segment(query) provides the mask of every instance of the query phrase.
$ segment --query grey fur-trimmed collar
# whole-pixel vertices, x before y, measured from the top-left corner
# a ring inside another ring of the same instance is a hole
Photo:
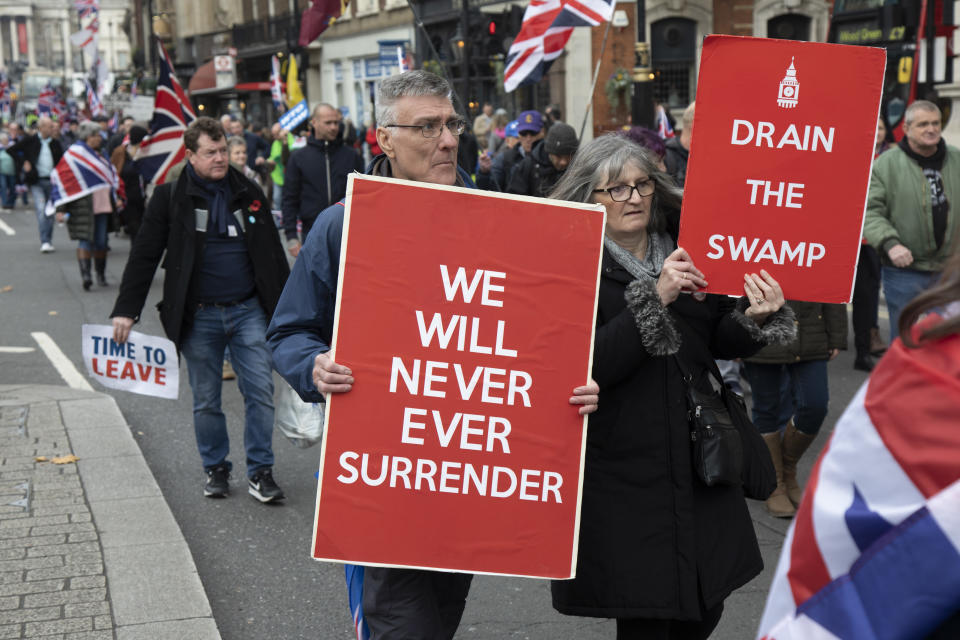
[[[654,280],[633,280],[626,288],[624,296],[628,307],[632,313],[644,347],[652,356],[665,356],[674,354],[680,349],[681,337],[667,310],[662,304]]]
[[[749,307],[749,303],[745,297],[740,297],[737,302],[735,310],[731,312],[732,316],[740,325],[746,329],[752,339],[767,345],[775,344],[780,345],[788,345],[797,339],[797,331],[794,312],[786,303],[780,309],[769,316],[762,327],[758,326],[753,320],[745,316],[744,311]]]

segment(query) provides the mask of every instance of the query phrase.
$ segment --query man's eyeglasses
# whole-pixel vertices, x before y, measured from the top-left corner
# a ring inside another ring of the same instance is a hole
[[[420,125],[387,124],[382,126],[416,129],[420,129],[423,137],[430,139],[439,137],[445,125],[452,135],[457,136],[461,135],[465,129],[466,125],[464,120],[456,119],[458,120],[451,120],[445,123],[441,123],[437,121],[430,122]]]
[[[594,193],[603,192],[607,193],[614,202],[624,202],[629,200],[632,196],[634,188],[640,197],[647,197],[652,195],[656,189],[653,180],[648,179],[639,182],[635,185],[619,185],[604,189],[597,189],[593,190]]]

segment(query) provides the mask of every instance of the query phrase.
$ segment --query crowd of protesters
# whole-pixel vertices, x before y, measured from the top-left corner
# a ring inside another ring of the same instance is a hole
[[[738,300],[703,294],[709,277],[676,242],[696,111],[693,103],[681,114],[676,137],[638,126],[583,141],[556,105],[511,113],[486,102],[472,121],[456,112],[446,80],[419,70],[380,83],[375,122],[360,129],[333,104],[318,103],[298,130],[262,126],[231,114],[195,120],[186,131],[186,158],[152,195],[138,168],[137,152],[148,134],[146,125],[127,117],[111,132],[102,120],[59,124],[43,116],[26,129],[13,122],[0,135],[0,202],[4,211],[31,201],[36,214],[41,252],[51,254],[56,220],[76,242],[82,289],[109,286],[106,267],[111,232],[124,232],[133,243],[113,313],[114,337],[123,343],[140,314],[157,266],[186,269],[184,277],[166,277],[161,321],[187,362],[198,451],[206,477],[202,495],[221,499],[230,493],[229,445],[220,400],[223,358],[233,360],[246,409],[245,447],[248,492],[263,503],[286,498],[272,474],[273,368],[308,402],[352,389],[353,372],[328,357],[336,284],[340,227],[348,175],[358,172],[521,195],[602,204],[607,212],[592,381],[573,390],[570,403],[593,415],[588,433],[577,578],[553,584],[553,605],[562,614],[617,618],[617,638],[707,638],[721,618],[725,597],[759,573],[763,566],[742,490],[698,485],[691,468],[686,407],[665,405],[664,395],[683,396],[685,385],[703,385],[715,369],[733,392],[750,395],[752,416],[776,470],[776,488],[763,498],[770,514],[787,519],[795,514],[803,493],[797,466],[825,420],[829,403],[828,365],[847,344],[847,308],[795,299],[767,272],[745,274],[744,295]],[[947,259],[955,258],[959,223],[951,204],[960,152],[942,142],[937,105],[919,100],[906,110],[903,140],[896,146],[881,119],[853,303],[855,368],[869,373],[885,348],[877,319],[881,281],[890,312],[891,341],[904,306],[908,325],[917,319],[910,300],[937,281]],[[381,568],[369,570],[362,602],[374,637],[452,638],[470,587],[470,576]],[[116,185],[50,209],[51,176],[69,147],[91,153],[116,174]],[[449,169],[435,170],[416,161],[431,154],[449,157]],[[227,319],[243,329],[227,330]]]

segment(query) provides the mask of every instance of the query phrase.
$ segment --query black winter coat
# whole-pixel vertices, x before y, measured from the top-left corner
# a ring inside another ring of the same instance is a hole
[[[14,159],[19,170],[25,161],[29,161],[31,166],[29,171],[25,172],[25,183],[29,185],[37,184],[39,178],[37,167],[37,162],[41,149],[42,144],[40,140],[39,134],[33,134],[22,138],[6,150]],[[49,145],[53,163],[51,167],[56,167],[63,154],[63,147],[58,139],[51,138]]]
[[[562,175],[553,165],[541,140],[532,149],[530,154],[522,159],[513,172],[505,191],[509,193],[539,197],[546,197],[556,184]]]
[[[183,171],[175,183],[160,184],[152,195],[125,268],[117,300],[111,315],[139,319],[157,266],[162,258],[165,275],[163,286],[163,300],[157,305],[166,335],[179,348],[193,319],[197,300],[192,296],[195,289],[195,266],[199,265],[205,242],[205,233],[196,231],[196,209],[207,209],[207,202],[203,190],[191,180],[188,172]],[[289,266],[264,194],[257,186],[231,167],[228,172],[232,196],[229,205],[231,211],[239,211],[242,219],[244,237],[253,268],[256,292],[268,318],[272,315],[289,273]]]
[[[789,300],[788,304],[795,311],[797,330],[797,339],[786,345],[768,345],[747,361],[763,364],[787,364],[796,362],[828,359],[833,349],[845,350],[848,330],[846,305],[817,303]]]
[[[339,138],[333,142],[317,139],[311,136],[306,146],[291,153],[285,169],[281,208],[282,208],[284,233],[287,239],[297,239],[297,219],[314,220],[318,214],[329,206],[343,199],[346,193],[347,177],[353,171],[363,172],[363,160],[353,148],[343,145]]]
[[[634,278],[605,251],[600,279],[593,376],[601,388],[599,410],[589,417],[576,579],[552,582],[553,606],[563,614],[600,617],[698,620],[702,603],[710,609],[759,573],[764,566],[741,487],[707,487],[693,477],[684,382],[672,356],[662,355],[676,340],[663,325],[672,323],[679,333],[679,354],[693,374],[698,387],[710,390],[707,372],[711,358],[730,359],[755,353],[762,345],[758,327],[734,309],[735,301],[724,296],[709,295],[701,302],[684,293],[664,311],[652,286],[645,294],[650,304],[639,305],[661,319],[669,315],[670,323],[654,322],[642,333],[623,295]]]

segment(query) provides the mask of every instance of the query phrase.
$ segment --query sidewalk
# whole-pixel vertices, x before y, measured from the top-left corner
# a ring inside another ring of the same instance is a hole
[[[195,564],[180,530],[114,400],[106,394],[42,385],[0,385],[0,638],[56,638],[64,640],[155,640],[178,639],[217,640],[221,638]],[[75,454],[77,461],[55,465],[50,459]]]

